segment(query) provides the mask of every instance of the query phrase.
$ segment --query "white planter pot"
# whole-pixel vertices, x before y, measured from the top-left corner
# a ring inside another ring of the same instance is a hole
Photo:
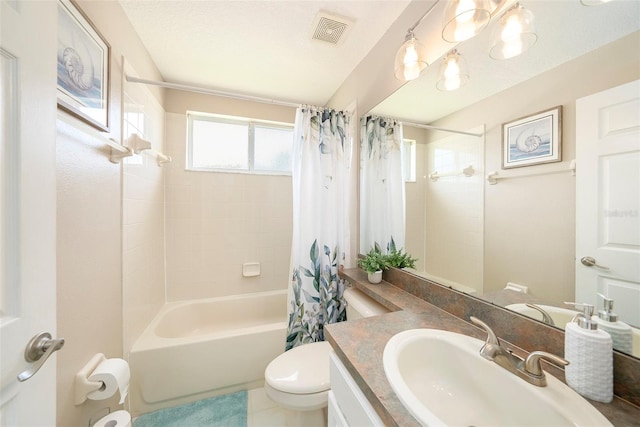
[[[376,284],[381,282],[382,280],[382,270],[380,270],[373,273],[368,273],[368,281],[373,284]]]

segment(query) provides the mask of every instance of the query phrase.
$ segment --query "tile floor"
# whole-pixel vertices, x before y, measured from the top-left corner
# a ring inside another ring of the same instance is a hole
[[[247,427],[314,427],[322,427],[327,425],[326,408],[322,410],[299,412],[292,411],[279,407],[267,397],[264,388],[256,388],[248,391],[248,406]]]

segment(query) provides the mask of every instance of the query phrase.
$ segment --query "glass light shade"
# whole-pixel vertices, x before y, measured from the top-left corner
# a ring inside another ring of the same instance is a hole
[[[506,59],[518,56],[535,44],[537,40],[537,36],[534,22],[535,18],[532,12],[517,4],[513,8],[509,9],[500,19],[494,30],[492,37],[492,46],[489,53],[491,58],[496,59]]]
[[[489,3],[491,10],[492,15],[503,6],[503,4],[507,1],[505,0],[489,0]]]
[[[449,1],[444,13],[444,24],[442,32],[443,39],[448,42],[460,42],[471,38],[478,34],[490,23],[491,15],[496,6],[496,0],[453,0]]]
[[[438,90],[447,91],[452,91],[458,89],[469,81],[470,77],[466,62],[462,56],[454,49],[446,55],[440,67],[439,78],[436,86]]]
[[[395,58],[395,64],[394,68],[395,72],[395,77],[400,80],[407,81],[417,79],[423,70],[427,68],[428,64],[425,58],[425,50],[423,45],[416,39],[411,31],[409,31],[403,44],[398,51]]]

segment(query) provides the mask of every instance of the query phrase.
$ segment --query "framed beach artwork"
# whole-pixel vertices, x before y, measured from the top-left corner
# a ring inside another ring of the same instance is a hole
[[[562,161],[561,137],[562,115],[562,106],[558,106],[548,110],[544,111],[506,123],[502,124],[502,137],[503,169],[514,168]]]
[[[74,2],[70,0],[59,0],[58,27],[57,74],[57,97],[58,107],[96,128],[105,131],[109,130],[108,110],[109,104],[109,68],[110,46]]]

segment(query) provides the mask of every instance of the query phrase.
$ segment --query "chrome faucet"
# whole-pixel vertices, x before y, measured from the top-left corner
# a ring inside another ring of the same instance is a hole
[[[501,345],[499,339],[488,325],[475,317],[471,316],[470,319],[473,323],[483,328],[487,333],[487,338],[485,343],[480,350],[480,355],[486,359],[494,362],[503,368],[532,384],[538,386],[543,387],[547,385],[546,377],[541,364],[541,359],[559,366],[564,366],[570,364],[567,360],[561,357],[542,351],[536,351],[529,353],[525,359],[523,359]]]
[[[526,303],[525,305],[528,307],[533,309],[541,313],[543,322],[552,326],[555,326],[555,323],[552,318],[545,310],[538,306],[534,304]]]

